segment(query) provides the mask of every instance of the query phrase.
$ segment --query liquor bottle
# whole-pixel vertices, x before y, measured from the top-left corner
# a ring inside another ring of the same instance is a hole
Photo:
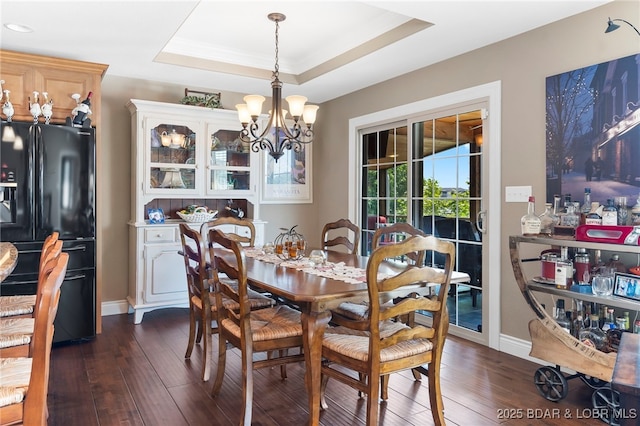
[[[92,92],[90,91],[85,99],[80,103],[74,109],[71,113],[75,112],[75,115],[73,119],[73,124],[78,125],[82,125],[87,118],[88,115],[91,114],[90,105],[91,107],[91,102]]]
[[[561,206],[561,196],[555,193],[554,197],[553,210],[553,214],[559,218],[563,212]]]
[[[600,273],[601,269],[606,264],[602,261],[601,250],[597,249],[593,251],[594,255],[594,262],[591,269],[591,274],[592,276],[596,274]]]
[[[572,261],[568,257],[568,247],[561,247],[561,252],[560,259],[556,262],[555,275],[555,280],[554,280],[556,288],[561,289],[568,290],[571,286],[573,282],[573,265]]]
[[[601,215],[602,209],[598,202],[591,202],[591,208],[585,219],[585,224],[590,225],[602,225],[602,217]]]
[[[244,212],[241,208],[235,207],[225,206],[225,209],[230,212],[231,215],[236,218],[240,218],[240,219],[244,217]]]
[[[584,344],[591,347],[599,350],[603,350],[606,345],[606,335],[599,326],[599,316],[596,314],[591,314],[589,318],[589,325],[580,332],[579,336],[579,340]]]
[[[617,210],[617,225],[622,226],[627,225],[629,217],[629,213],[627,205],[627,197],[623,196],[619,196],[614,198],[614,204]]]
[[[622,331],[626,331],[627,329],[626,320],[624,316],[620,316],[616,317],[616,328]]]
[[[559,299],[556,303],[556,314],[554,319],[559,326],[568,333],[570,333],[571,326],[571,322],[567,318],[565,310],[564,299]]]
[[[617,225],[618,219],[618,215],[617,210],[613,203],[613,199],[607,199],[607,205],[603,207],[602,212],[602,225],[610,225],[614,226]]]
[[[627,269],[624,263],[620,260],[620,256],[617,254],[612,254],[610,260],[604,265],[608,268],[615,269],[615,271],[613,272],[617,272],[626,273]]]
[[[521,227],[522,235],[527,236],[532,236],[540,234],[541,222],[540,218],[535,215],[535,196],[530,196],[528,200],[528,211],[526,215],[522,216],[521,221]]]
[[[599,326],[602,330],[602,328],[606,319],[606,315],[608,307],[605,305],[600,305],[599,309],[598,313],[599,312],[598,316],[599,316]]]
[[[545,211],[539,216],[541,223],[540,234],[547,236],[553,235],[554,228],[559,224],[559,218],[552,212],[552,203],[545,203]]]
[[[578,248],[573,260],[574,265],[575,269],[575,275],[574,280],[579,284],[584,285],[588,285],[590,281],[591,269],[589,254],[587,252],[586,248]]]
[[[616,325],[614,313],[614,309],[612,308],[608,308],[606,312],[606,316],[603,324],[602,329],[605,333],[609,330],[617,328],[616,327]]]
[[[625,330],[630,331],[631,331],[630,315],[629,311],[625,311],[624,313],[625,325]]]
[[[631,212],[631,224],[632,226],[636,226],[640,225],[640,196],[639,196],[635,205],[632,207]]]
[[[561,218],[561,225],[572,228],[576,228],[579,224],[579,216],[576,212],[575,205],[572,203],[568,203],[566,212]]]
[[[564,195],[564,204],[563,202],[564,211],[566,212],[569,205],[573,205],[571,198],[571,194],[568,193]]]
[[[585,224],[585,220],[587,215],[589,214],[591,207],[591,188],[588,187],[584,189],[584,201],[580,209],[580,224]]]
[[[579,338],[581,333],[584,328],[584,322],[583,317],[581,313],[578,313],[572,324],[572,334],[575,338]]]

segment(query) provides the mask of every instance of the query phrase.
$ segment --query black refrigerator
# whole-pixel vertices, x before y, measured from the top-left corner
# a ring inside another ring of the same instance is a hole
[[[65,279],[62,285],[59,307],[55,322],[54,343],[89,339],[95,336],[96,290],[95,191],[96,185],[95,162],[95,129],[19,122],[2,122],[0,149],[0,240],[11,242],[19,249],[17,265],[13,273],[0,284],[0,295],[17,295],[36,294],[39,260],[44,239],[55,230],[63,242],[63,251],[69,253],[69,262]]]

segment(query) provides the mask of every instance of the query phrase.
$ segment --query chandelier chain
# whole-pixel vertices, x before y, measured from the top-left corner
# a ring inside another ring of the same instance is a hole
[[[279,20],[276,20],[275,39],[275,64],[273,76],[274,78],[278,79],[279,75],[279,59],[278,61],[279,53]]]

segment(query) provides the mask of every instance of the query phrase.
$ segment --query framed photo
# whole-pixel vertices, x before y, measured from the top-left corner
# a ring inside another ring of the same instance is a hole
[[[165,222],[165,216],[163,210],[160,208],[149,208],[148,211],[149,224],[161,224]]]
[[[614,290],[613,295],[618,296],[640,301],[640,276],[631,274],[621,273],[616,273],[615,275]]]
[[[312,143],[301,145],[301,149],[297,152],[293,149],[285,151],[283,156],[276,162],[267,151],[262,151],[262,159],[263,171],[261,175],[261,203],[268,204],[279,204],[312,203]]]

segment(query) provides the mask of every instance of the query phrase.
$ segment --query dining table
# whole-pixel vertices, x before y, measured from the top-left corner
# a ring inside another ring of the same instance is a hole
[[[0,282],[4,281],[13,271],[17,264],[18,256],[18,251],[16,247],[12,243],[8,242],[0,242]]]
[[[314,271],[308,259],[295,262],[273,261],[274,256],[263,256],[261,249],[245,249],[245,266],[249,285],[277,296],[298,307],[300,311],[303,331],[303,347],[306,365],[305,374],[305,383],[307,388],[309,409],[309,425],[319,425],[321,406],[320,399],[321,381],[322,343],[324,332],[331,318],[330,311],[344,302],[365,302],[368,298],[365,271],[369,257],[334,251],[324,251],[326,258],[326,265],[337,265],[344,277]],[[389,262],[379,271],[388,274],[396,273],[406,265]],[[452,273],[451,283],[465,283],[471,281],[468,274],[456,271]]]

